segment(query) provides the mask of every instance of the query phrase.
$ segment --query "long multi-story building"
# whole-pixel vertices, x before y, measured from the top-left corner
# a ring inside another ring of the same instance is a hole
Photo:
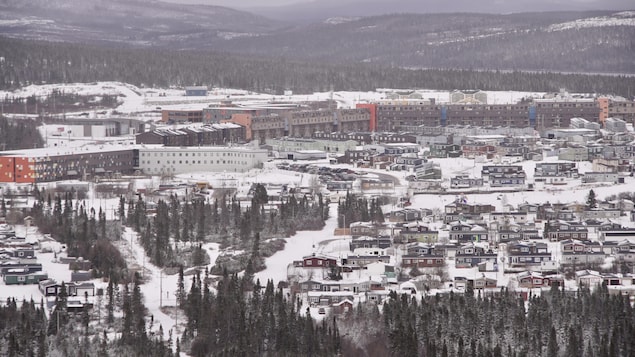
[[[466,126],[495,127],[512,127],[519,128],[530,127],[539,129],[568,127],[571,119],[581,117],[593,122],[600,122],[601,116],[600,102],[593,99],[568,99],[556,98],[554,99],[537,99],[529,101],[523,101],[513,104],[499,104],[459,103],[442,104],[431,101],[385,102],[357,105],[369,110],[371,115],[371,125],[378,131],[391,131],[396,132],[412,130],[417,127],[423,126],[430,127],[460,125]]]
[[[147,146],[134,149],[134,168],[148,175],[172,175],[193,172],[244,172],[259,166],[268,159],[268,150],[239,147],[177,147]]]
[[[199,146],[222,145],[232,143],[241,143],[246,141],[245,127],[237,124],[229,123],[224,123],[220,124],[212,124],[179,128],[161,128],[151,131],[139,134],[135,138],[137,144],[158,144],[168,146]]]
[[[0,182],[33,183],[85,178],[89,176],[100,175],[111,173],[131,173],[133,169],[133,153],[132,149],[103,146],[90,146],[92,147],[34,149],[10,151],[0,153]]]
[[[113,147],[93,145],[75,148],[17,150],[0,153],[0,182],[35,183],[74,179],[84,179],[96,176],[115,174],[128,174],[138,171],[148,175],[172,175],[193,172],[243,172],[259,166],[268,159],[268,150],[239,147],[216,146],[198,147],[170,147],[155,145],[144,145],[124,147]]]
[[[315,132],[361,132],[370,130],[370,112],[366,109],[339,109],[335,110],[325,109],[307,110],[293,111],[271,114],[263,116],[255,116],[250,118],[250,130],[251,138],[263,142],[269,139],[287,136],[301,138],[311,138]]]

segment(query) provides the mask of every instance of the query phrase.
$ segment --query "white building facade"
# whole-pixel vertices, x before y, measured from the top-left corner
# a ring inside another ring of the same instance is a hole
[[[135,168],[145,174],[150,175],[173,175],[194,172],[245,172],[251,169],[260,167],[268,158],[268,151],[254,148],[236,147],[181,147],[145,146],[136,150],[136,159]]]

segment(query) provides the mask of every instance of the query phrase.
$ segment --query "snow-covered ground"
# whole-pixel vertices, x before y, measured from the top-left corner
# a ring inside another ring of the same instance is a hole
[[[117,96],[121,103],[114,111],[110,110],[103,113],[94,111],[90,112],[66,113],[66,117],[83,116],[89,113],[89,118],[107,118],[118,115],[129,115],[133,114],[140,118],[146,118],[157,121],[160,117],[159,111],[163,109],[200,109],[213,105],[218,105],[229,100],[234,104],[244,106],[261,105],[276,102],[301,102],[332,99],[337,102],[339,108],[354,108],[355,104],[387,100],[395,93],[413,93],[424,99],[433,99],[438,103],[447,103],[451,99],[448,91],[421,89],[414,90],[382,89],[371,92],[347,91],[325,92],[318,92],[310,94],[302,94],[276,95],[257,93],[243,90],[223,88],[211,88],[206,96],[185,96],[184,88],[141,88],[130,84],[118,82],[94,82],[85,83],[32,85],[12,91],[0,91],[0,97],[26,98],[33,96],[44,98],[56,90],[61,92],[87,96],[95,96],[112,95]],[[504,91],[486,91],[489,104],[497,104],[515,103],[522,98],[542,96],[546,93],[532,92]],[[24,114],[15,114],[20,117]]]
[[[579,29],[596,27],[619,26],[635,26],[635,11],[623,11],[607,16],[593,17],[552,25],[547,28],[547,31],[561,31],[573,29]]]
[[[284,250],[276,252],[275,254],[265,260],[266,269],[255,274],[255,279],[260,279],[262,285],[264,286],[267,280],[273,280],[275,284],[280,281],[287,281],[288,266],[295,260],[300,260],[305,256],[315,253],[324,253],[324,251],[322,243],[335,238],[334,231],[337,225],[337,204],[331,204],[329,208],[331,215],[324,227],[321,231],[301,231],[289,238],[285,238],[286,244]],[[348,250],[347,244],[345,249]]]

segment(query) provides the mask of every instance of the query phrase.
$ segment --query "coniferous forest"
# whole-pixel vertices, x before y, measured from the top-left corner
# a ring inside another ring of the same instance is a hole
[[[43,141],[37,130],[38,123],[34,121],[22,120],[12,123],[4,117],[0,115],[0,150],[11,150],[37,148],[42,147]]]
[[[297,93],[312,93],[318,91],[341,90],[367,91],[379,88],[420,88],[446,90],[461,88],[474,88],[484,90],[505,90],[555,92],[563,87],[572,92],[614,94],[629,97],[633,95],[632,78],[625,76],[570,74],[541,72],[457,70],[440,70],[436,69],[414,70],[368,63],[329,64],[258,56],[233,55],[225,53],[202,51],[180,51],[153,48],[137,49],[121,46],[103,47],[82,44],[54,43],[11,39],[0,37],[0,57],[5,58],[0,64],[0,89],[12,89],[31,84],[106,81],[121,81],[139,86],[163,88],[173,86],[206,85],[211,87],[234,88],[276,94],[280,94],[289,89]]]
[[[316,324],[307,311],[303,311],[293,296],[286,296],[269,281],[264,288],[250,276],[241,277],[225,274],[213,290],[209,285],[207,276],[193,276],[190,291],[183,294],[180,305],[186,317],[187,327],[180,336],[172,336],[166,341],[147,332],[154,322],[145,313],[138,281],[123,285],[123,290],[115,295],[109,286],[107,305],[120,312],[120,318],[102,317],[103,323],[117,330],[116,338],[110,338],[104,334],[96,334],[88,316],[68,313],[65,295],[60,295],[49,320],[43,313],[43,306],[30,301],[19,303],[12,299],[5,301],[0,308],[0,354],[4,356],[85,356],[173,356],[174,352],[185,351],[194,356],[449,356],[495,357],[500,356],[595,357],[633,356],[635,352],[635,314],[627,297],[609,294],[605,286],[593,291],[583,289],[577,293],[564,292],[556,288],[525,301],[517,295],[503,290],[498,294],[485,297],[468,289],[465,295],[449,294],[424,297],[420,301],[410,295],[391,294],[389,299],[380,307],[374,304],[360,305],[343,317],[326,317]]]

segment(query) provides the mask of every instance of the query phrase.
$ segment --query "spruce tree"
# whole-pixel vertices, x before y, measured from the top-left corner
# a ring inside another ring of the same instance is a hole
[[[588,194],[586,202],[587,208],[591,209],[593,208],[597,208],[597,204],[596,195],[593,189],[591,189]]]

